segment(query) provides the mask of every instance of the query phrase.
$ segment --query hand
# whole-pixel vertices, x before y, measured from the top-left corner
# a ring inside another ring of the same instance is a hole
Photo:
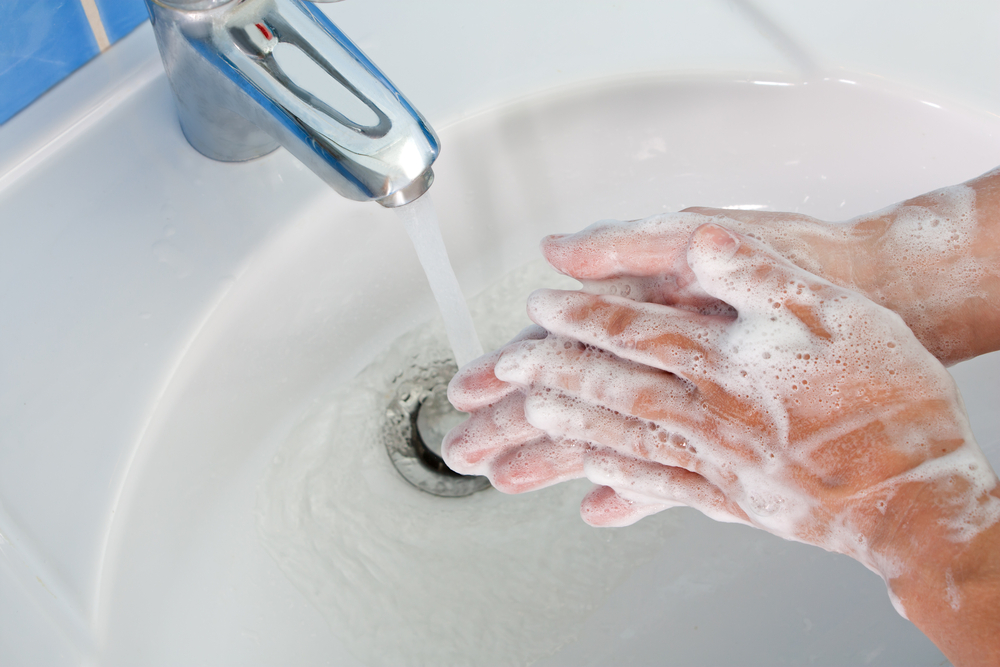
[[[529,316],[551,335],[542,338],[539,330],[464,371],[452,388],[451,398],[474,417],[447,438],[445,456],[461,471],[485,472],[509,490],[532,488],[582,474],[617,491],[589,499],[584,511],[620,525],[639,517],[615,514],[608,505],[690,504],[720,519],[751,523],[787,538],[815,543],[852,555],[879,571],[868,545],[905,476],[928,461],[960,461],[944,470],[976,464],[987,477],[966,488],[988,493],[996,480],[972,439],[953,381],[943,367],[925,351],[899,317],[862,297],[801,270],[755,241],[708,224],[693,237],[687,255],[691,271],[708,295],[735,308],[739,315],[710,315],[617,297],[553,291],[536,292],[529,302]]]
[[[831,224],[798,214],[697,208],[629,223],[599,223],[575,235],[549,237],[541,244],[544,255],[556,269],[582,281],[587,291],[697,311],[706,314],[733,314],[731,307],[703,290],[688,265],[686,255],[690,235],[699,225],[713,221],[762,240],[798,266],[839,285],[852,289],[899,313],[924,345],[946,365],[1000,348],[1000,173],[999,169],[959,186],[921,196],[844,224]],[[472,411],[464,387],[492,386],[496,400],[511,390],[493,375],[496,353],[460,373],[453,382],[451,397],[457,408]],[[489,471],[489,456],[476,454],[475,470],[491,477],[498,488],[511,491],[524,488],[525,479]],[[593,514],[593,521],[624,521],[628,505],[614,506],[615,497],[603,495],[603,518]],[[461,431],[454,435],[470,441],[452,448],[460,459],[465,449],[498,452],[472,442],[478,435]],[[536,439],[545,437],[517,415],[504,417],[518,422],[519,434]],[[572,470],[563,474],[579,476],[587,454],[577,451]],[[492,440],[509,444],[518,441],[512,433],[497,433]],[[531,485],[534,489],[549,482],[540,476]],[[468,428],[484,428],[476,420]],[[505,461],[505,471],[516,462]],[[524,411],[515,405],[507,411]]]
[[[708,315],[681,308],[576,292],[539,292],[529,300],[529,315],[547,331],[511,344],[476,372],[468,368],[453,387],[457,405],[474,415],[446,444],[446,459],[460,470],[482,431],[493,434],[488,446],[477,451],[480,468],[516,458],[530,433],[531,452],[521,469],[532,487],[583,473],[602,486],[584,501],[583,514],[591,523],[620,525],[675,504],[691,505],[718,519],[748,523],[779,535],[850,555],[884,576],[913,620],[945,649],[952,630],[935,635],[950,604],[968,590],[970,599],[995,602],[996,573],[983,590],[956,584],[954,572],[981,573],[984,569],[961,565],[982,562],[982,542],[996,545],[1000,498],[995,475],[973,441],[956,389],[945,369],[925,350],[898,316],[863,297],[801,270],[755,240],[707,224],[695,233],[685,254],[691,273],[706,295],[732,307],[736,314]],[[470,378],[485,376],[492,364],[493,390],[505,392],[505,420],[481,411],[489,400],[478,407],[467,401]],[[572,442],[567,460],[553,453]],[[504,428],[514,422],[530,430]],[[516,473],[505,482],[517,488]],[[995,614],[983,617],[992,629]]]
[[[710,221],[761,240],[798,266],[837,285],[859,292],[900,315],[925,347],[947,366],[1000,348],[1000,168],[963,184],[936,191],[843,223],[827,223],[801,214],[698,208],[627,223],[603,222],[576,234],[550,237],[543,241],[542,251],[554,268],[583,282],[587,292],[623,295],[635,300],[709,311],[722,306],[699,287],[687,265],[685,255],[690,234],[700,225]]]
[[[555,338],[535,324],[524,330],[505,346],[467,365],[451,381],[448,391],[449,399],[457,409],[472,414],[471,418],[448,433],[442,447],[443,458],[452,469],[465,474],[487,476],[495,488],[507,493],[520,493],[538,489],[572,479],[586,477],[587,462],[608,456],[611,452],[586,442],[563,437],[553,437],[528,422],[525,412],[525,394],[515,385],[498,379],[494,371],[499,360],[507,353],[518,348],[522,342],[535,341],[553,342]],[[591,496],[602,501],[599,508],[589,498],[584,503],[584,517],[594,525],[622,525],[681,503],[649,500],[643,503],[623,502],[616,496],[598,488]],[[583,344],[567,341],[566,345],[584,350]],[[587,508],[591,507],[604,516],[589,516]],[[635,371],[640,372],[643,367],[636,365]],[[676,474],[681,475],[686,471],[676,470]]]
[[[712,222],[763,240],[785,257],[802,268],[840,284],[849,283],[854,272],[855,254],[860,246],[848,225],[831,224],[800,214],[701,208],[690,208],[678,213],[662,214],[631,222],[601,221],[575,234],[549,236],[542,241],[541,248],[544,256],[553,268],[582,282],[586,292],[624,296],[632,300],[673,306],[710,313],[733,312],[727,305],[707,293],[697,281],[687,261],[687,249],[691,235],[701,225]]]
[[[631,223],[599,223],[574,236],[550,237],[543,242],[543,252],[555,269],[581,280],[587,288],[600,293],[619,294],[632,299],[701,310],[706,313],[733,313],[731,307],[706,293],[697,282],[686,261],[686,249],[691,232],[722,212],[709,209],[692,209],[687,212],[656,217]],[[605,454],[584,443],[563,446],[557,466],[552,459],[551,439],[543,432],[531,426],[524,418],[523,397],[515,388],[496,378],[493,366],[505,351],[523,339],[543,339],[547,332],[537,327],[525,331],[507,346],[463,368],[451,383],[448,396],[457,409],[477,415],[451,433],[444,449],[452,467],[462,473],[487,475],[496,488],[509,493],[523,492],[584,475],[585,460]],[[760,228],[761,233],[780,225],[786,249],[800,262],[816,269],[821,263],[811,248],[822,248],[824,261],[835,266],[846,266],[844,249],[852,247],[846,233],[823,222],[797,214],[755,213],[741,224],[746,228]],[[667,507],[617,502],[621,499],[598,490],[583,506],[590,522],[604,525],[621,524]]]
[[[548,334],[539,326],[530,326],[519,334],[507,345],[474,361],[462,368],[449,384],[447,397],[457,409],[473,414],[471,418],[448,433],[442,445],[442,456],[452,469],[463,474],[487,476],[494,487],[507,493],[519,493],[534,490],[560,482],[584,476],[583,464],[588,445],[562,439],[555,440],[526,421],[524,410],[524,395],[518,388],[497,378],[494,372],[495,365],[505,352],[525,341],[544,339]]]

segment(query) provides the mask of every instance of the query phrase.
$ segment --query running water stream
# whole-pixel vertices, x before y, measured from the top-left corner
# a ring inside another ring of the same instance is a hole
[[[448,339],[459,368],[483,354],[483,349],[478,336],[466,301],[461,291],[442,238],[435,209],[428,193],[396,210],[413,244],[442,314]]]

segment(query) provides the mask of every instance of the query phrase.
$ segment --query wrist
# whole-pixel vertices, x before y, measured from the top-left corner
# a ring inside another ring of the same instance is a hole
[[[894,577],[886,579],[889,591],[897,608],[935,643],[955,665],[1000,664],[1000,612],[997,607],[1000,596],[1000,524],[993,524],[972,536],[968,541],[958,542],[942,537],[926,537],[921,548],[908,550],[907,557],[901,560],[899,570]]]
[[[870,565],[884,577],[895,607],[935,642],[956,665],[975,664],[1000,664],[1000,615],[997,603],[1000,598],[1000,522],[993,516],[1000,501],[1000,490],[996,487],[978,493],[959,475],[950,475],[927,481],[910,483],[899,487],[887,503],[883,520],[875,523],[870,543]],[[981,637],[994,637],[992,642],[983,642]]]
[[[862,292],[872,300],[900,315],[925,347],[943,363],[949,365],[997,349],[1000,339],[995,332],[1000,324],[1000,277],[995,268],[1000,260],[995,251],[1000,245],[991,238],[994,226],[981,224],[980,219],[993,204],[982,200],[973,183],[947,188],[914,198],[880,211],[853,219],[848,224],[852,246],[851,257],[852,275],[843,284]]]

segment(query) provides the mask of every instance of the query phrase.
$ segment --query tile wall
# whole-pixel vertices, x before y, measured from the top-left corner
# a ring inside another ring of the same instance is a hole
[[[148,18],[143,0],[0,0],[0,123],[5,122],[61,80],[131,31]]]

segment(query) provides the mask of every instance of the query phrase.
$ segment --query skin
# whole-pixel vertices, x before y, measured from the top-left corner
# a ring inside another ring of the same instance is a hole
[[[1000,664],[1000,535],[998,482],[972,436],[958,393],[944,366],[1000,348],[1000,171],[966,182],[967,190],[934,192],[838,226],[795,214],[700,209],[635,223],[598,225],[578,234],[545,239],[542,252],[555,268],[584,282],[583,292],[540,291],[529,299],[528,313],[536,324],[506,346],[465,367],[453,381],[448,394],[457,408],[472,414],[444,443],[445,460],[459,472],[486,474],[501,491],[521,492],[584,476],[599,484],[582,502],[581,515],[592,525],[622,526],[672,506],[689,505],[720,521],[743,523],[852,556],[884,577],[897,606],[958,665]],[[938,243],[942,226],[957,230],[954,243]]]

